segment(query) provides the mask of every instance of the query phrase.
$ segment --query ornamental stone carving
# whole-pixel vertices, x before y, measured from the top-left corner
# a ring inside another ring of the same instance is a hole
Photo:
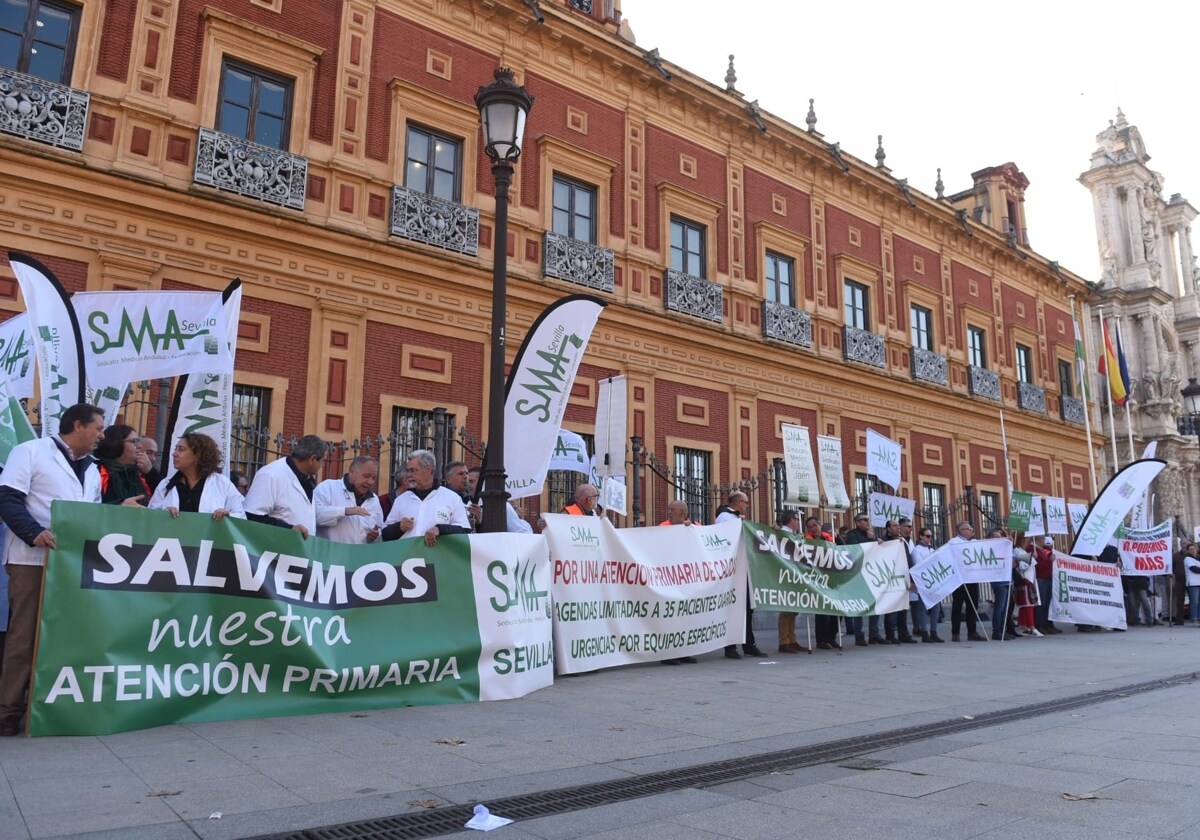
[[[476,209],[397,185],[393,187],[392,211],[390,231],[392,235],[420,242],[447,250],[474,256],[478,252],[479,214]]]
[[[194,174],[194,182],[301,211],[304,209],[307,172],[307,159],[276,148],[265,146],[206,128],[200,128]]]
[[[843,339],[844,355],[847,360],[858,362],[881,368],[886,368],[886,355],[883,337],[874,333],[848,326],[843,326]]]
[[[543,249],[544,253],[544,275],[609,293],[614,290],[614,255],[612,251],[602,247],[547,231],[544,235]]]
[[[81,151],[83,146],[90,95],[86,92],[9,70],[0,70],[0,131],[58,147]]]
[[[808,348],[812,346],[812,329],[810,312],[784,304],[764,300],[762,306],[762,325],[764,337],[776,339]]]
[[[1044,414],[1046,410],[1045,391],[1043,387],[1024,382],[1018,382],[1018,404],[1021,409]]]
[[[664,295],[666,308],[670,311],[679,312],[719,323],[723,322],[723,291],[720,285],[713,282],[677,271],[668,268],[665,273]]]
[[[1001,399],[1000,382],[999,373],[973,365],[968,367],[968,377],[970,394],[998,401]]]
[[[911,350],[911,356],[912,372],[914,379],[944,385],[948,385],[948,366],[946,357],[938,353],[913,346]]]

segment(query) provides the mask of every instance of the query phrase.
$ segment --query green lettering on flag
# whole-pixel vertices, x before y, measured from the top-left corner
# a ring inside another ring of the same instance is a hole
[[[1007,529],[1018,531],[1024,531],[1029,528],[1030,518],[1032,514],[1033,493],[1014,491],[1011,496],[1009,513],[1006,524]]]

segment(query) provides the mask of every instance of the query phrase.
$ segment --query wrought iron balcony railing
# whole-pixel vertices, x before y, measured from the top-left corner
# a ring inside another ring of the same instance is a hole
[[[843,342],[844,356],[847,360],[854,361],[882,368],[886,368],[886,354],[883,336],[868,331],[849,326],[843,326]]]
[[[776,339],[808,348],[812,346],[812,331],[811,316],[809,312],[781,303],[764,300],[762,304],[762,328],[764,337]]]
[[[1063,421],[1083,425],[1085,424],[1085,411],[1084,400],[1065,395],[1061,395],[1059,399],[1060,401],[1060,413]]]
[[[237,137],[201,127],[199,131],[194,176],[194,182],[297,210],[303,210],[305,205],[307,170],[307,159],[279,149],[262,145]]]
[[[674,270],[668,268],[665,272],[664,295],[665,306],[668,310],[679,312],[719,323],[723,322],[723,289],[719,284]]]
[[[971,365],[968,369],[970,395],[983,397],[997,401],[1001,400],[1000,378],[997,372]]]
[[[945,356],[935,352],[914,346],[911,350],[911,356],[912,374],[914,379],[948,386],[948,364]]]
[[[547,231],[544,235],[543,247],[544,253],[544,275],[609,293],[614,291],[614,254],[611,250],[589,243]]]
[[[1024,382],[1018,382],[1018,403],[1019,407],[1026,410],[1044,414],[1046,410],[1045,391],[1043,387]]]
[[[50,145],[81,152],[83,147],[90,97],[89,93],[10,70],[0,68],[0,131]]]
[[[474,256],[478,251],[479,227],[479,214],[477,209],[396,185],[393,189],[391,224],[390,231],[392,235],[424,243],[447,250]]]

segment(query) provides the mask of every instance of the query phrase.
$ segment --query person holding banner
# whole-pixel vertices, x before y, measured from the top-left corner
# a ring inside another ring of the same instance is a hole
[[[979,589],[977,583],[965,583],[954,591],[952,598],[952,610],[951,614],[952,628],[951,642],[961,642],[960,629],[965,619],[968,640],[972,641],[987,642],[987,638],[977,632],[977,607],[979,600]],[[955,536],[947,544],[967,542],[974,539],[974,529],[971,523],[965,521],[957,523]]]
[[[250,520],[295,530],[305,539],[316,531],[316,518],[313,496],[316,486],[316,477],[328,451],[328,444],[317,435],[305,435],[293,446],[290,454],[259,469],[244,500],[245,512]]]
[[[410,488],[397,497],[385,522],[382,537],[384,541],[421,536],[428,547],[434,547],[439,536],[470,533],[472,529],[463,501],[459,494],[435,481],[436,458],[432,450],[414,450],[406,462],[405,474]]]
[[[103,413],[91,404],[77,404],[65,409],[59,420],[59,434],[20,443],[11,450],[0,479],[0,517],[8,527],[5,550],[10,616],[0,677],[0,738],[19,735],[21,718],[26,709],[25,693],[30,681],[46,553],[58,545],[51,524],[51,503],[56,500],[101,503],[99,471],[90,455],[105,431]]]
[[[1053,581],[1054,539],[1047,534],[1042,541],[1042,545],[1036,547],[1031,543],[1026,547],[1026,551],[1033,555],[1038,592],[1039,603],[1035,611],[1035,628],[1044,635],[1057,635],[1062,633],[1049,619],[1049,612]]]
[[[232,482],[219,472],[221,464],[221,454],[217,442],[208,435],[192,432],[181,437],[172,454],[172,461],[176,471],[169,481],[159,484],[149,503],[149,508],[166,510],[176,519],[181,512],[210,513],[215,522],[226,516],[245,519],[243,497]]]
[[[914,586],[914,590],[910,599],[910,609],[913,615],[913,627],[920,630],[922,642],[945,643],[936,633],[942,616],[941,602],[937,602],[932,607],[926,608]],[[911,557],[913,567],[923,562],[936,550],[931,546],[933,534],[929,528],[923,527],[918,536],[918,541],[913,547]]]
[[[1193,627],[1200,627],[1200,549],[1195,542],[1189,542],[1186,546],[1182,560],[1185,574],[1189,604],[1189,618]]]
[[[728,496],[725,504],[717,508],[714,523],[720,523],[732,521],[742,521],[749,511],[749,498],[747,494],[741,491],[733,491]],[[743,651],[746,656],[755,657],[765,657],[766,655],[757,645],[753,631],[751,599],[747,584],[746,599],[746,633]],[[725,658],[740,659],[742,655],[738,653],[736,645],[727,645],[724,650]]]
[[[808,647],[799,644],[796,635],[796,629],[797,613],[780,611],[778,615],[777,625],[778,629],[778,652],[783,653],[791,653],[796,654],[809,652]],[[799,534],[799,512],[794,509],[786,509],[778,514],[776,518],[777,526],[782,530],[792,534]],[[819,522],[816,526],[819,540]],[[804,537],[812,539],[807,531]]]
[[[852,545],[861,544],[877,541],[871,529],[869,513],[861,512],[855,516],[855,527],[847,531],[843,538],[844,544]],[[847,617],[845,620],[846,630],[855,636],[855,646],[866,647],[869,643],[864,632],[863,621],[862,617]],[[872,616],[876,621],[876,629],[878,616]],[[884,643],[881,636],[878,643]]]
[[[116,424],[105,429],[102,438],[95,451],[95,455],[99,462],[100,485],[103,503],[130,506],[146,506],[152,493],[138,466],[138,460],[142,458],[141,437],[130,425]]]
[[[680,525],[689,526],[693,525],[686,502],[682,500],[673,500],[668,502],[666,512],[668,517],[659,525],[664,527]],[[692,656],[663,659],[663,664],[670,666],[685,664],[698,664],[698,659]]]
[[[907,618],[907,610],[901,610],[883,615],[885,638],[887,644],[898,645],[904,643],[917,643],[917,640],[909,633]],[[884,541],[894,541],[899,540],[903,545],[906,563],[909,568],[913,565],[909,541],[902,535],[901,526],[901,520],[886,520]],[[908,529],[911,534],[911,523]],[[909,521],[904,519],[905,524]]]
[[[318,536],[332,541],[349,544],[364,544],[378,541],[384,520],[375,489],[378,480],[379,464],[375,458],[360,454],[353,459],[346,474],[338,479],[329,479],[320,483],[314,491],[314,502]]]

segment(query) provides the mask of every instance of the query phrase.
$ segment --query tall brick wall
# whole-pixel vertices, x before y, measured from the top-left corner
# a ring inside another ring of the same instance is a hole
[[[96,68],[99,75],[126,82],[128,74],[128,65],[132,47],[132,36],[137,18],[137,0],[110,0],[105,4],[104,15],[104,24],[98,51]]]
[[[745,195],[746,264],[745,269],[747,279],[758,280],[758,255],[761,250],[755,228],[757,222],[767,222],[809,240],[803,261],[797,266],[802,273],[805,281],[803,289],[798,289],[798,305],[801,300],[810,301],[815,300],[813,260],[811,210],[811,197],[806,193],[756,170],[747,167],[744,171]],[[786,215],[775,212],[774,196],[782,197]]]

